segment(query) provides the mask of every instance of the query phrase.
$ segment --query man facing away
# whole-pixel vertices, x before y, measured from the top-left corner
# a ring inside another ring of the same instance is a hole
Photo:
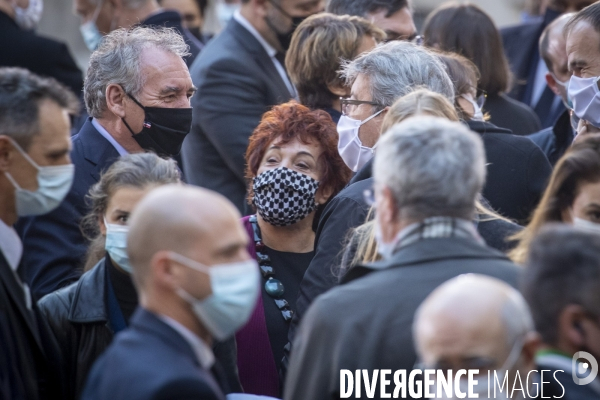
[[[232,336],[238,328],[246,322],[254,308],[259,291],[259,268],[246,251],[248,237],[239,222],[240,215],[230,202],[218,194],[202,189],[183,186],[170,185],[156,189],[140,202],[131,217],[127,245],[135,283],[138,290],[140,307],[132,317],[130,328],[120,333],[92,369],[81,399],[225,399],[219,385],[224,380],[210,348],[213,338],[222,340]]]

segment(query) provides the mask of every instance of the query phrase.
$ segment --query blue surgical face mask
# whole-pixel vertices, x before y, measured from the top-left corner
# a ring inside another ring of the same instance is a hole
[[[111,260],[127,273],[131,274],[133,270],[132,269],[127,252],[127,236],[129,228],[130,227],[116,224],[110,224],[109,225],[105,217],[104,222],[106,229],[105,249],[110,256]]]
[[[580,78],[573,75],[570,80],[568,91],[568,94],[573,103],[573,109],[577,117],[586,121],[596,127],[600,127],[600,90],[598,87],[598,81],[600,77],[584,78]]]
[[[176,253],[171,252],[170,257],[174,261],[195,270],[207,274],[210,278],[212,294],[201,300],[196,298],[181,288],[177,292],[180,297],[191,305],[194,313],[199,320],[216,340],[223,340],[230,337],[242,326],[247,322],[254,309],[259,292],[260,275],[256,261],[252,259],[239,262],[216,265],[209,267]]]
[[[27,8],[22,8],[13,3],[13,8],[15,12],[15,17],[14,15],[15,22],[21,29],[26,30],[31,30],[36,29],[41,19],[43,10],[43,0],[29,0],[29,4]]]
[[[104,1],[100,1],[96,8],[93,16],[91,20],[81,25],[79,29],[82,36],[85,44],[88,49],[93,53],[98,47],[103,38],[103,35],[99,31],[96,24],[97,19],[100,11]]]
[[[35,216],[48,213],[57,208],[67,195],[71,187],[74,176],[74,164],[68,164],[57,166],[38,166],[31,158],[14,140],[10,139],[12,144],[31,165],[37,169],[37,179],[38,187],[36,191],[23,190],[10,173],[4,172],[7,178],[15,188],[16,207],[18,216]]]
[[[550,73],[554,79],[557,84],[563,88],[565,94],[560,96],[564,106],[569,110],[573,110],[573,104],[568,92],[569,82],[570,81],[563,82],[558,79],[553,73]]]

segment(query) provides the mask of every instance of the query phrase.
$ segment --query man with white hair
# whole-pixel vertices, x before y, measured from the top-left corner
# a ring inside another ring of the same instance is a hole
[[[416,313],[413,328],[416,349],[422,369],[450,370],[453,374],[462,369],[477,369],[481,372],[476,377],[476,384],[473,391],[478,394],[480,399],[487,399],[489,386],[491,398],[529,398],[529,394],[538,398],[539,388],[531,386],[522,387],[533,382],[530,372],[535,369],[534,357],[539,343],[539,335],[535,332],[532,317],[524,299],[516,289],[497,279],[475,274],[460,275],[446,282],[433,291],[420,306]],[[496,397],[493,396],[494,375],[501,383],[507,375],[508,386],[504,387],[502,391],[496,385]],[[464,376],[462,389],[467,387],[467,375]],[[520,379],[513,392],[513,384],[517,378],[517,374]],[[489,381],[487,371],[491,371]],[[544,376],[546,382],[550,376]]]
[[[368,266],[353,267],[343,278],[342,284],[317,298],[308,310],[296,335],[285,388],[285,399],[332,399],[340,396],[340,370],[366,369],[370,375],[374,369],[411,370],[416,360],[410,327],[417,307],[437,286],[449,279],[465,273],[477,273],[496,277],[514,286],[518,277],[518,268],[501,253],[486,246],[480,238],[472,221],[475,210],[475,200],[483,186],[486,172],[484,151],[481,139],[462,124],[432,117],[413,117],[394,126],[381,138],[374,162],[375,200],[377,212],[376,235],[383,260]],[[376,383],[376,394],[384,387]]]
[[[295,333],[296,327],[308,307],[315,298],[335,285],[337,281],[331,273],[332,268],[339,266],[342,247],[347,234],[351,229],[364,223],[370,208],[364,200],[363,192],[372,187],[371,171],[373,154],[380,136],[381,127],[385,114],[394,101],[418,87],[423,87],[445,96],[450,102],[454,103],[454,92],[453,85],[444,67],[435,55],[426,49],[407,42],[394,41],[360,56],[344,66],[344,75],[351,90],[351,98],[342,100],[342,115],[338,124],[339,140],[338,149],[346,164],[357,173],[348,187],[331,200],[321,215],[316,233],[315,256],[304,275],[297,302],[297,309],[289,331],[290,343]]]
[[[65,200],[57,209],[43,216],[21,219],[16,227],[24,243],[24,259],[27,270],[21,271],[37,299],[76,280],[81,273],[82,260],[87,249],[87,243],[79,228],[80,219],[88,212],[84,200],[91,186],[98,182],[101,172],[107,168],[121,155],[151,150],[163,156],[172,156],[178,153],[182,143],[191,126],[190,98],[195,90],[183,58],[187,53],[187,47],[180,35],[169,29],[154,29],[139,27],[128,31],[123,29],[117,30],[106,36],[98,50],[92,54],[84,86],[85,103],[90,117],[72,141],[73,147],[71,158],[75,166],[74,182]]]

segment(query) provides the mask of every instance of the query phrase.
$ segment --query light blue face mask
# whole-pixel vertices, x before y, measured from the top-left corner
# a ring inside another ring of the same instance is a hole
[[[7,178],[15,188],[16,207],[18,216],[34,216],[46,214],[57,208],[67,195],[72,185],[74,174],[74,164],[68,164],[57,166],[38,166],[31,158],[14,140],[10,139],[12,144],[31,165],[37,169],[37,179],[38,187],[36,191],[23,190],[10,173],[4,172]]]
[[[106,229],[105,249],[110,256],[111,260],[127,273],[132,274],[132,269],[127,252],[127,236],[129,228],[128,226],[113,224],[108,224],[105,217],[104,221]]]
[[[97,19],[100,11],[104,1],[100,1],[97,7],[91,20],[85,23],[80,26],[80,32],[83,38],[85,44],[88,49],[93,53],[98,47],[103,38],[103,36],[99,31],[96,24]]]
[[[238,329],[246,323],[254,310],[259,293],[259,284],[260,278],[258,266],[255,260],[251,259],[240,262],[216,265],[209,267],[176,253],[170,252],[170,258],[174,261],[194,270],[209,274],[212,292],[207,298],[199,300],[181,288],[176,291],[180,297],[191,305],[194,313],[215,339],[222,340],[231,337]]]

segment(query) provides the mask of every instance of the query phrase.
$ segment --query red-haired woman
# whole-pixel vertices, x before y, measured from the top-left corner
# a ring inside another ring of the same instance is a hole
[[[250,321],[236,335],[238,350],[238,364],[241,383],[246,393],[280,397],[279,369],[287,339],[288,326],[293,314],[300,282],[314,254],[315,233],[312,228],[315,216],[324,205],[344,187],[350,178],[351,172],[344,163],[337,150],[338,138],[335,125],[327,113],[319,110],[314,111],[292,101],[275,107],[265,114],[250,139],[246,155],[247,168],[245,177],[250,181],[248,200],[256,209],[258,213],[242,219],[250,237],[249,251],[259,262],[263,279],[262,292]]]

